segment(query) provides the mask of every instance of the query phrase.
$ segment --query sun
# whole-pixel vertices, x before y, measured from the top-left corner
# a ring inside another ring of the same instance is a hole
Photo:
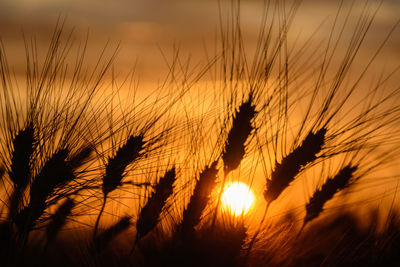
[[[251,190],[245,183],[239,182],[233,182],[226,187],[222,195],[221,202],[222,200],[222,208],[225,210],[229,210],[232,214],[236,216],[243,215],[247,213],[251,207],[254,201],[254,196]]]

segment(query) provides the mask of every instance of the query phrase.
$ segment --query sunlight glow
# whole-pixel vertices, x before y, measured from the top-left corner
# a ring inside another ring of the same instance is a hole
[[[251,207],[254,201],[254,196],[250,188],[245,184],[241,182],[235,182],[228,185],[224,191],[221,199],[222,203],[222,208],[230,211],[233,215],[237,216],[242,215],[247,213]]]

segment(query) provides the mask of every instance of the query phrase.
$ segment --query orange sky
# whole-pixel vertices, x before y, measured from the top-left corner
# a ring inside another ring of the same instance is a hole
[[[75,28],[75,36],[77,40],[83,40],[89,29],[90,50],[98,52],[109,39],[115,46],[118,42],[122,45],[118,64],[122,69],[131,68],[136,61],[136,69],[140,75],[142,80],[154,79],[154,72],[161,73],[166,72],[165,63],[162,59],[160,48],[167,54],[175,42],[183,53],[191,54],[194,59],[204,60],[204,44],[212,44],[211,49],[214,45],[219,22],[218,1],[206,0],[125,0],[108,1],[102,0],[1,0],[0,5],[0,35],[8,52],[9,60],[18,73],[23,73],[23,66],[24,56],[23,52],[22,31],[28,37],[35,35],[38,42],[47,43],[59,15],[67,17],[66,29]],[[297,38],[307,38],[325,19],[326,21],[318,32],[315,43],[328,37],[331,27],[331,22],[337,9],[339,1],[325,0],[326,1],[304,0],[296,16],[289,40]],[[364,47],[362,53],[369,49],[374,50],[385,35],[400,17],[400,2],[395,0],[384,0]],[[262,0],[242,1],[242,25],[246,40],[249,45],[255,43],[262,10]],[[400,61],[400,30],[397,28],[385,50],[385,56],[380,59],[382,64],[392,66]],[[364,1],[355,1],[354,9],[356,14],[362,9]],[[345,1],[344,10],[350,9],[350,1]],[[221,1],[223,7],[227,6],[230,1]],[[93,54],[93,61],[97,54]]]

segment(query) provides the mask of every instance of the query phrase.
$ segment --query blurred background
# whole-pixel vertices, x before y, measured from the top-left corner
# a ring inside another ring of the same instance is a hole
[[[82,42],[89,33],[90,51],[98,51],[92,55],[96,57],[108,40],[113,45],[121,44],[118,60],[118,66],[124,69],[135,67],[142,81],[154,78],[154,74],[164,74],[167,70],[161,51],[168,54],[175,44],[183,54],[190,54],[194,63],[205,59],[205,47],[211,51],[216,44],[221,13],[228,12],[231,1],[197,0],[119,0],[112,1],[99,0],[0,0],[0,35],[9,55],[8,59],[17,74],[24,74],[24,49],[23,34],[28,38],[36,36],[39,49],[45,47],[40,42],[48,43],[59,17],[66,18],[66,30],[74,29],[74,38]],[[289,40],[307,39],[314,31],[319,30],[314,37],[317,44],[319,40],[328,38],[340,1],[330,0],[303,0],[292,25]],[[374,51],[400,17],[400,1],[394,0],[369,1],[372,10],[380,5],[374,24],[361,51],[363,53]],[[256,42],[263,8],[263,0],[241,0],[241,20],[245,41],[249,44]],[[389,68],[400,61],[400,30],[396,29],[385,49],[385,54],[380,63]],[[354,8],[354,17],[363,10],[366,1],[344,1],[343,10]]]

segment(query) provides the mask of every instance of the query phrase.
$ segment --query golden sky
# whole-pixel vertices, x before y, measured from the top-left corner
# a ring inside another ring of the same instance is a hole
[[[137,70],[144,80],[154,76],[154,72],[162,72],[165,67],[160,50],[170,52],[174,43],[179,45],[182,52],[190,54],[196,59],[204,59],[204,44],[210,44],[214,45],[219,23],[218,1],[208,0],[119,0],[112,1],[98,0],[1,0],[0,5],[0,34],[9,56],[9,60],[18,73],[23,71],[23,52],[22,32],[28,37],[37,36],[37,41],[47,43],[59,16],[66,17],[66,29],[75,28],[75,36],[77,40],[83,40],[89,30],[90,50],[99,51],[109,39],[112,44],[121,44],[121,50],[118,62],[121,68],[128,68],[136,62]],[[328,37],[332,25],[329,21],[333,19],[337,10],[339,1],[327,0],[323,1],[305,0],[298,11],[292,27],[292,35],[289,35],[289,40],[306,38],[322,24],[317,34],[315,43]],[[384,0],[377,14],[375,21],[362,52],[369,50],[374,50],[390,29],[400,17],[400,1],[392,0]],[[262,10],[263,1],[253,0],[242,1],[241,21],[246,41],[250,45],[256,41]],[[400,60],[400,32],[398,28],[393,34],[389,43],[382,63],[386,65],[392,65]],[[354,15],[362,10],[365,1],[354,1]],[[229,1],[221,1],[222,10],[229,10]],[[344,1],[344,10],[349,10],[351,1]],[[369,1],[374,4],[379,1]]]

